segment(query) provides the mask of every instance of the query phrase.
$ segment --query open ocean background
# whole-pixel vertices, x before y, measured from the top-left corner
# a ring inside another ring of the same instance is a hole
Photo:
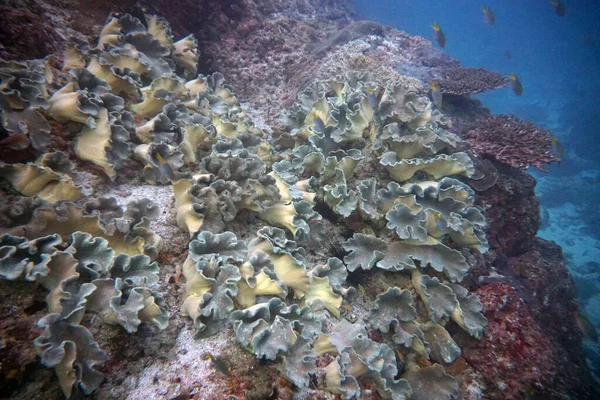
[[[433,40],[432,23],[437,21],[446,35],[445,53],[469,67],[481,67],[507,74],[514,72],[519,76],[524,88],[523,97],[516,97],[509,87],[476,96],[495,114],[513,114],[552,131],[565,147],[562,163],[548,167],[548,173],[530,171],[538,181],[536,191],[540,198],[543,223],[538,235],[543,238],[557,242],[563,249],[566,263],[575,280],[582,314],[592,322],[600,333],[600,35],[600,0],[565,1],[567,9],[565,17],[557,16],[549,0],[492,0],[484,2],[468,0],[354,0],[360,17],[389,25],[413,35],[418,35]],[[600,376],[600,345],[588,340],[585,344],[590,363],[596,376]],[[485,24],[481,9],[483,5],[490,7],[496,15],[495,25]],[[505,57],[505,51],[511,52],[511,59]]]

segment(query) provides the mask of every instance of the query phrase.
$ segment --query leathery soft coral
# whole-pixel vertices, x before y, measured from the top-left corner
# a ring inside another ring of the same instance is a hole
[[[290,129],[275,140],[276,149],[282,155],[272,166],[278,178],[292,188],[315,194],[315,199],[340,217],[336,221],[352,220],[348,228],[355,231],[354,236],[342,244],[347,254],[341,262],[351,276],[356,269],[394,271],[400,275],[396,284],[377,296],[375,308],[364,322],[358,321],[354,327],[337,328],[344,332],[355,329],[358,343],[340,343],[333,328],[327,323],[313,345],[317,355],[327,353],[336,356],[335,362],[325,368],[327,389],[348,399],[360,393],[359,381],[370,380],[384,398],[423,397],[422,390],[415,377],[439,374],[440,384],[430,391],[430,398],[450,398],[457,394],[458,384],[440,368],[421,369],[423,357],[441,365],[452,363],[460,354],[460,349],[444,326],[453,322],[476,338],[482,337],[486,323],[479,300],[458,284],[468,272],[469,266],[459,247],[485,252],[487,247],[484,215],[474,205],[474,191],[457,177],[472,177],[474,170],[473,163],[467,154],[455,150],[462,139],[447,130],[449,124],[439,112],[433,111],[429,100],[402,86],[384,87],[369,81],[367,77],[350,76],[335,81],[316,83],[299,95],[299,102],[284,121]],[[383,332],[385,346],[370,341],[366,336],[366,325]],[[341,281],[342,299],[350,300],[357,293]],[[312,358],[302,343],[305,369],[314,373],[306,364]],[[326,296],[320,301],[326,305]]]
[[[49,314],[39,321],[39,327],[44,328],[43,332],[34,342],[44,365],[55,368],[64,394],[68,399],[75,389],[89,395],[99,386],[103,379],[103,374],[96,369],[96,365],[106,360],[105,354],[99,347],[87,329],[80,324],[85,313],[97,313],[106,324],[120,325],[129,332],[135,332],[142,322],[152,322],[162,329],[167,326],[168,314],[163,305],[162,296],[151,289],[158,281],[158,266],[145,255],[130,256],[123,254],[116,255],[105,239],[76,231],[71,238],[71,245],[63,251],[56,248],[63,241],[57,233],[33,240],[7,235],[0,236],[0,276],[5,279],[24,279],[38,283],[48,291],[47,300]]]
[[[103,374],[98,371],[98,365],[107,360],[106,356],[85,327],[80,325],[85,314],[97,314],[106,325],[121,325],[128,333],[136,332],[140,323],[151,322],[160,329],[167,327],[169,315],[163,303],[162,295],[154,290],[158,280],[159,267],[150,257],[157,258],[160,238],[148,228],[149,220],[156,216],[156,207],[146,201],[131,202],[124,213],[113,198],[102,198],[85,203],[83,210],[68,202],[51,205],[43,199],[36,207],[24,208],[18,219],[25,225],[11,224],[0,229],[0,277],[9,280],[22,280],[35,282],[47,290],[48,314],[37,323],[44,331],[34,342],[44,366],[54,367],[66,398],[78,391],[89,395],[103,382]],[[72,165],[62,163],[64,156],[49,154],[39,159],[38,164],[51,166],[62,174],[70,172]],[[28,217],[25,213],[34,214]]]
[[[45,151],[49,144],[48,135],[50,131],[50,125],[40,112],[47,105],[48,95],[48,86],[52,84],[54,79],[47,60],[35,60],[23,62],[7,61],[0,59],[0,146],[2,150],[0,156],[3,160],[8,161],[15,158],[15,154],[29,148],[35,151]]]
[[[259,176],[270,170],[252,150],[234,141],[219,140],[213,147],[213,152],[201,162],[196,181],[175,182],[180,226],[192,234],[188,257],[182,268],[188,296],[181,310],[193,319],[199,339],[215,333],[226,324],[232,324],[239,344],[260,358],[282,360],[286,377],[300,388],[307,387],[313,375],[322,376],[323,388],[348,399],[360,395],[362,382],[369,380],[383,398],[403,399],[410,398],[450,399],[458,393],[457,381],[445,373],[441,365],[452,363],[462,352],[445,327],[453,323],[477,339],[482,337],[486,324],[479,299],[458,284],[471,268],[460,248],[486,252],[485,217],[474,205],[475,192],[459,178],[473,175],[473,163],[466,153],[454,152],[461,138],[447,131],[444,117],[432,111],[430,101],[403,87],[385,88],[353,76],[345,80],[316,84],[300,95],[300,102],[287,118],[291,128],[273,141],[279,153],[269,175],[274,179],[279,195],[256,205],[260,218],[284,228],[262,227],[249,242],[239,240],[233,232],[210,233],[225,230],[235,213],[223,211],[237,209],[255,170]],[[304,202],[310,211],[318,202],[340,216],[337,221],[362,219],[362,228],[343,244],[343,259],[333,257],[312,263],[307,250],[323,229],[319,218],[306,221],[307,229],[300,236],[294,222],[295,201]],[[363,320],[348,322],[360,290],[348,284],[346,279],[358,269],[393,271],[400,275],[394,284],[376,296],[376,305]],[[213,195],[218,178],[237,185],[227,185],[229,204]],[[367,328],[381,331],[383,344],[368,339]],[[325,368],[318,368],[317,360],[324,357],[334,358]],[[231,216],[211,223],[214,213]],[[377,172],[361,168],[361,163],[377,166]],[[193,194],[204,193],[204,201]]]

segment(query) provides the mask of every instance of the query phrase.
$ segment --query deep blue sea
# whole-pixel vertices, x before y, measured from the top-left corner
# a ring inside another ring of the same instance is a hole
[[[433,39],[432,23],[437,21],[446,35],[445,53],[469,67],[481,67],[507,74],[515,71],[523,84],[524,92],[521,97],[515,96],[509,87],[477,96],[494,114],[513,114],[552,131],[566,149],[562,162],[549,168],[547,174],[531,171],[538,180],[537,192],[540,199],[544,223],[538,235],[546,239],[553,240],[562,246],[567,264],[573,275],[578,289],[578,300],[583,314],[600,330],[600,53],[600,0],[564,1],[567,14],[563,17],[558,16],[549,0],[493,0],[482,2],[470,0],[354,0],[360,17],[384,23],[411,34]],[[600,377],[600,345],[586,340],[586,349],[595,373]],[[484,4],[492,9],[496,16],[494,25],[485,24],[481,8]],[[506,51],[510,53],[510,59],[505,56]]]

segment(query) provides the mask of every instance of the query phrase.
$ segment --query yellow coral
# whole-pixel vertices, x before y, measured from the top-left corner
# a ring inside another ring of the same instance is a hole
[[[111,128],[108,113],[106,109],[102,108],[99,113],[95,128],[85,127],[78,136],[75,150],[77,155],[80,159],[90,161],[101,167],[104,171],[111,179],[115,177],[114,166],[108,163],[106,150],[111,144]]]
[[[60,174],[55,172],[49,168],[41,167],[31,164],[13,164],[0,167],[0,176],[6,177],[19,192],[28,197],[38,197],[51,203],[68,200],[69,201],[75,201],[81,198],[83,194],[80,188],[75,187],[70,177],[64,174]]]
[[[190,233],[190,237],[199,231],[204,222],[204,218],[197,215],[194,211],[194,206],[192,197],[189,195],[188,190],[193,186],[192,180],[182,179],[173,183],[173,189],[175,198],[176,216],[176,220],[179,228]]]

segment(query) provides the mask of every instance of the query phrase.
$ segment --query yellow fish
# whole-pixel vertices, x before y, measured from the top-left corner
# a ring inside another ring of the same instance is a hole
[[[493,25],[495,21],[495,15],[493,11],[488,7],[487,6],[483,6],[482,9],[484,20],[487,24]]]
[[[432,82],[430,86],[431,90],[431,95],[433,104],[439,109],[441,109],[443,104],[443,100],[439,85],[435,82]]]
[[[523,87],[517,75],[514,72],[510,74],[511,86],[511,87],[513,91],[517,96],[521,96],[523,92]]]
[[[433,26],[432,27],[434,31],[434,38],[436,42],[440,48],[444,48],[446,43],[446,38],[441,28],[437,22],[434,22]]]
[[[448,227],[447,223],[442,214],[436,211],[432,210],[430,210],[433,216],[435,224],[436,224],[438,229],[441,231],[446,231]]]
[[[585,337],[590,340],[597,342],[598,340],[598,336],[595,328],[593,324],[584,316],[580,312],[576,312],[575,316],[577,325],[580,330]]]
[[[362,285],[360,284],[358,284],[358,288],[360,295],[364,297],[366,293],[366,291]]]
[[[158,160],[161,164],[165,164],[166,162],[166,160],[158,153],[157,152],[156,156]]]
[[[566,14],[566,5],[562,2],[558,0],[552,0],[551,3],[554,9],[556,14],[561,17],[564,17]]]
[[[560,142],[557,138],[553,137],[551,140],[551,144],[552,144],[551,150],[552,154],[558,157],[559,158],[563,158],[564,154],[564,148]]]
[[[314,110],[311,114],[312,114],[314,126],[313,127],[313,131],[317,132],[318,133],[324,133],[325,131],[325,125],[323,121]]]

